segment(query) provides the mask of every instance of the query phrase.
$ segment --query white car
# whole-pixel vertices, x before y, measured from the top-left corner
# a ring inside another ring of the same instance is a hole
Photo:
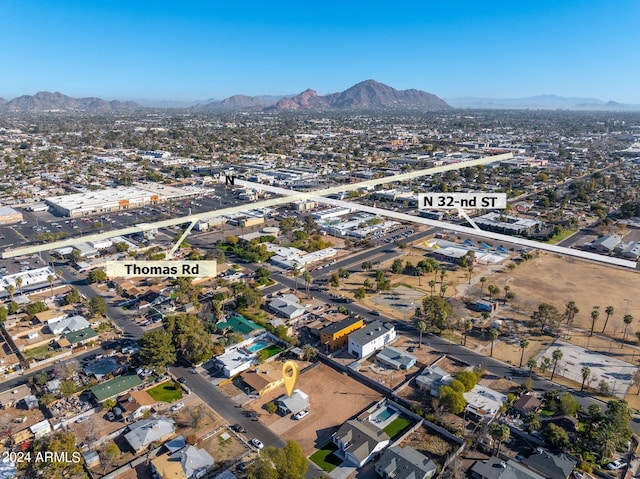
[[[178,411],[184,407],[184,403],[180,402],[172,406],[170,410],[173,412],[174,412]]]
[[[293,419],[298,420],[302,419],[303,418],[310,413],[309,412],[308,410],[303,410],[293,415]]]
[[[262,449],[264,446],[264,445],[259,439],[255,438],[254,438],[250,440],[250,444],[254,447],[258,449]]]
[[[617,470],[622,468],[626,466],[626,462],[623,460],[616,460],[607,464],[607,469],[612,470]]]

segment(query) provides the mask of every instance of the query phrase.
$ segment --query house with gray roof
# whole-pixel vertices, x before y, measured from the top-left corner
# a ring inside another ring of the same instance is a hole
[[[161,443],[165,441],[174,434],[176,426],[173,420],[165,417],[159,417],[150,419],[142,420],[135,422],[128,427],[129,431],[123,436],[134,451],[138,453],[142,451],[150,444],[154,442]]]
[[[348,353],[360,359],[368,356],[396,339],[396,332],[393,323],[383,323],[380,321],[374,321],[365,327],[351,333],[348,337]]]
[[[392,446],[385,451],[375,465],[375,470],[383,479],[428,479],[434,476],[437,471],[437,466],[430,458],[410,447]]]
[[[613,251],[616,246],[621,242],[622,238],[620,235],[614,234],[608,234],[610,235],[605,235],[598,238],[592,242],[587,244],[590,248],[598,252],[603,253],[607,253]]]
[[[53,322],[49,321],[48,327],[52,334],[56,335],[60,335],[66,333],[82,330],[90,327],[89,323],[84,317],[79,315],[67,317],[57,321]]]
[[[272,300],[268,305],[268,307],[274,314],[287,319],[294,319],[298,318],[306,313],[306,309],[300,304],[297,297],[292,294],[286,294]]]
[[[527,467],[539,473],[547,479],[567,479],[571,474],[577,463],[577,461],[562,453],[552,453],[545,449],[541,448],[537,448],[535,452],[530,456],[521,462]]]
[[[422,373],[415,379],[417,387],[423,391],[427,391],[434,397],[438,397],[440,387],[448,384],[454,379],[451,375],[437,366],[432,366],[424,369]]]
[[[360,467],[367,463],[375,454],[385,448],[390,443],[390,438],[386,433],[367,422],[362,422],[354,419],[346,422],[332,435],[332,441],[337,445],[339,450],[338,454],[342,454],[346,460]]]
[[[210,454],[204,449],[199,449],[191,445],[188,445],[179,450],[158,456],[151,461],[151,467],[154,478],[158,479],[163,478],[170,477],[190,479],[198,479],[206,475],[214,467],[214,460]]]
[[[529,469],[522,464],[514,460],[504,461],[497,457],[493,456],[486,461],[478,461],[471,467],[471,477],[475,479],[549,479]]]
[[[407,352],[391,346],[386,346],[376,356],[377,361],[389,367],[396,369],[402,369],[406,370],[415,365],[417,358]]]

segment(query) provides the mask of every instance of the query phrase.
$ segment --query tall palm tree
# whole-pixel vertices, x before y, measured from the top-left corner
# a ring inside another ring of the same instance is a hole
[[[591,373],[591,369],[587,366],[583,366],[581,370],[582,382],[580,391],[583,391],[585,383],[588,379]]]
[[[494,328],[491,328],[490,330],[491,346],[490,357],[493,357],[493,353],[494,343],[495,339],[497,339],[499,335],[499,333],[498,329]]]
[[[474,268],[473,264],[469,264],[467,267],[468,277],[468,284],[471,284],[471,280],[474,269]]]
[[[504,289],[504,300],[503,300],[505,304],[506,304],[508,297],[510,289],[510,287],[509,285],[505,285],[503,289]]]
[[[23,281],[22,277],[17,277],[15,281],[15,283],[19,290],[21,295],[22,295],[22,289]]]
[[[297,262],[294,262],[293,265],[292,275],[294,276],[295,282],[295,290],[297,293],[298,289],[298,277],[299,277],[301,273],[297,266],[299,266]]]
[[[440,287],[440,296],[443,297],[444,297],[446,292],[448,288],[448,284],[444,283],[442,283]]]
[[[531,379],[533,372],[533,370],[537,367],[537,363],[535,359],[534,358],[530,358],[527,363],[527,366],[529,370],[529,378]]]
[[[492,299],[494,294],[496,294],[499,292],[499,288],[496,286],[492,284],[488,286],[488,290],[490,299]]]
[[[567,303],[564,315],[567,320],[567,324],[571,324],[579,310],[576,305],[575,301],[572,300]]]
[[[563,355],[562,351],[559,349],[557,349],[553,351],[552,356],[553,367],[551,377],[550,379],[553,380],[556,370],[559,361],[562,359]]]
[[[595,324],[598,319],[600,314],[599,307],[600,306],[594,306],[594,308],[591,313],[591,319],[592,321],[591,326],[590,337],[593,336],[594,328],[595,328]]]
[[[623,318],[623,321],[625,325],[624,328],[623,338],[622,343],[620,347],[623,348],[626,338],[628,326],[630,325],[633,320],[633,316],[629,314],[625,314]]]
[[[485,284],[488,280],[488,278],[483,276],[479,279],[481,286],[481,296],[483,293],[483,291]]]
[[[615,312],[615,310],[613,306],[610,305],[605,308],[606,317],[602,331],[602,333],[604,333],[610,316]]]
[[[464,332],[464,337],[463,346],[466,346],[467,335],[469,331],[471,331],[473,324],[471,320],[470,319],[466,319],[463,324]]]
[[[419,333],[419,348],[421,348],[422,342],[422,337],[427,328],[427,326],[426,322],[422,321],[418,321],[417,326]]]
[[[50,291],[51,295],[53,294],[52,291],[53,284],[55,280],[55,277],[52,275],[48,275],[47,280],[49,282],[50,286]]]
[[[491,426],[490,431],[490,435],[493,440],[497,442],[496,454],[499,454],[502,442],[506,441],[510,436],[510,430],[507,425],[498,423],[499,422],[494,422]]]
[[[429,280],[430,291],[430,295],[433,296],[434,294],[435,289],[435,285],[437,284],[435,280],[431,280],[430,282]]]
[[[303,278],[305,282],[306,292],[307,298],[310,298],[310,286],[313,280],[313,278],[309,271],[305,269],[305,270],[302,275]]]
[[[14,299],[15,287],[11,284],[9,284],[6,288],[7,292],[10,296],[11,301],[15,300]]]
[[[519,368],[522,368],[523,358],[524,352],[527,347],[528,347],[529,343],[529,342],[526,338],[522,338],[519,343],[519,345],[521,349],[521,355],[520,359]]]

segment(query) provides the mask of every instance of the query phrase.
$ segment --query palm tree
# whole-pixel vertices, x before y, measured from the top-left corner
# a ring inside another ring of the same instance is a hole
[[[293,265],[292,275],[294,276],[295,282],[295,289],[296,293],[298,290],[297,286],[298,282],[298,277],[299,277],[301,273],[297,266],[299,266],[297,262],[294,262]]]
[[[533,372],[533,371],[537,366],[536,360],[534,358],[530,358],[527,363],[527,367],[529,368],[529,378],[531,379]]]
[[[529,343],[529,342],[526,338],[522,338],[519,343],[521,350],[521,355],[520,359],[519,368],[522,368],[523,358],[524,352],[527,347],[528,347]]]
[[[604,333],[607,325],[608,323],[609,317],[613,314],[615,310],[613,306],[610,305],[605,308],[606,317],[604,325],[602,331],[602,333]]]
[[[474,268],[473,264],[469,264],[467,267],[468,277],[468,284],[471,284],[471,280],[474,269]]]
[[[422,342],[422,336],[425,331],[426,331],[427,327],[427,326],[426,322],[422,321],[418,321],[417,326],[419,333],[419,348],[421,348]]]
[[[600,315],[599,306],[594,306],[594,308],[591,313],[591,318],[592,322],[591,326],[590,337],[593,336],[594,328],[595,328],[595,324]]]
[[[22,289],[23,281],[22,277],[17,277],[15,281],[15,283],[19,290],[21,295],[22,295]]]
[[[52,275],[48,275],[47,280],[49,282],[50,286],[50,291],[51,295],[53,294],[52,291],[52,287],[55,280],[55,277]]]
[[[551,360],[547,357],[543,357],[539,366],[540,371],[544,374],[550,367],[551,365]]]
[[[11,301],[15,300],[14,299],[15,287],[11,284],[9,284],[6,288],[7,292],[10,296]]]
[[[509,285],[505,285],[503,289],[504,289],[504,300],[503,300],[505,304],[506,304],[508,297],[510,289],[510,287]]]
[[[625,314],[623,318],[623,321],[625,325],[624,328],[623,338],[622,343],[620,347],[623,348],[626,338],[628,326],[630,325],[633,320],[633,316],[629,314]]]
[[[446,277],[447,273],[447,271],[443,269],[441,269],[440,272],[440,282],[443,283],[444,283],[444,278]]]
[[[312,284],[313,278],[309,271],[305,269],[305,270],[302,275],[303,278],[305,282],[306,292],[307,298],[310,298],[310,293],[309,293],[311,282]]]
[[[479,281],[480,281],[481,287],[481,295],[483,294],[483,290],[486,282],[488,281],[487,277],[482,276]]]
[[[499,288],[496,286],[492,284],[488,286],[489,298],[492,299],[493,295],[498,293],[499,292]]]
[[[434,294],[435,289],[435,285],[437,284],[435,280],[430,280],[432,281],[429,281],[430,290],[430,295],[433,296]]]
[[[440,296],[443,297],[444,297],[446,292],[448,288],[448,284],[444,283],[442,283],[440,287]]]
[[[470,319],[466,319],[463,324],[464,332],[464,339],[463,346],[466,346],[467,335],[469,331],[471,331],[473,324],[471,320]]]
[[[567,320],[567,324],[571,324],[579,310],[576,305],[575,301],[572,300],[567,303],[565,312],[564,314]]]
[[[501,443],[509,439],[510,435],[510,430],[507,425],[494,422],[491,426],[490,431],[490,435],[493,440],[497,442],[497,446],[496,451],[499,455]]]
[[[553,367],[551,377],[550,379],[553,380],[556,370],[559,361],[562,359],[563,355],[562,351],[559,349],[557,349],[553,351],[552,356]]]
[[[491,346],[490,357],[493,357],[493,353],[494,343],[495,339],[497,339],[500,333],[499,333],[498,329],[494,328],[491,328],[490,330]]]
[[[588,379],[591,373],[591,369],[587,366],[583,366],[581,370],[582,382],[580,391],[583,391],[585,383]]]

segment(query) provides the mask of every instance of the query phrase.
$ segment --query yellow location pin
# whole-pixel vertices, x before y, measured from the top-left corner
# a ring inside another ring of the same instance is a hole
[[[291,397],[296,386],[298,379],[299,375],[299,371],[298,367],[296,363],[292,361],[286,361],[283,366],[282,372],[283,376],[284,385],[288,396]]]

